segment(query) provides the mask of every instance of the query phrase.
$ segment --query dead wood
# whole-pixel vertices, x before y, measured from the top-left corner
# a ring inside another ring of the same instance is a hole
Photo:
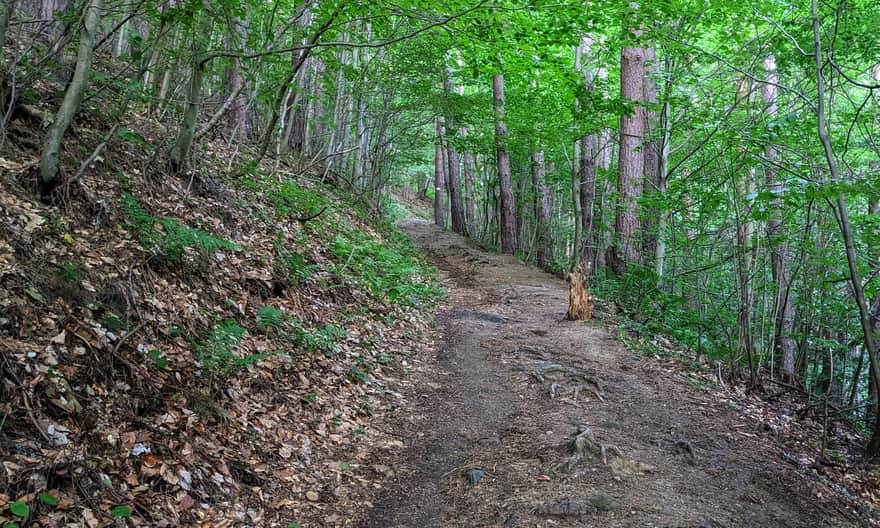
[[[589,281],[590,265],[582,262],[574,268],[570,275],[570,295],[569,308],[566,316],[566,320],[576,321],[579,320],[590,320],[592,317],[592,305],[589,293]]]

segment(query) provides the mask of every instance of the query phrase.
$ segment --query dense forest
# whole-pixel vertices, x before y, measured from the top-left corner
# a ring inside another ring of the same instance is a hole
[[[418,0],[364,1],[144,0],[0,0],[0,163],[5,221],[0,226],[0,334],[5,340],[2,398],[22,403],[0,408],[0,423],[21,424],[56,448],[55,434],[38,424],[30,403],[43,371],[15,363],[12,340],[97,347],[71,330],[58,342],[54,336],[72,320],[111,317],[124,323],[104,344],[116,357],[155,324],[174,328],[181,315],[158,304],[185,301],[161,287],[140,291],[137,280],[180,281],[195,268],[207,278],[214,269],[229,283],[259,282],[265,306],[238,304],[230,290],[212,291],[207,280],[188,289],[189,300],[213,294],[211,310],[186,305],[201,327],[177,329],[203,340],[163,330],[152,337],[169,348],[146,351],[149,375],[123,361],[128,377],[147,379],[147,392],[196,382],[165,369],[175,353],[185,349],[199,357],[200,392],[229,395],[231,373],[252,369],[271,354],[257,345],[287,336],[300,348],[327,352],[356,339],[340,320],[324,317],[333,303],[372,305],[390,336],[395,325],[389,318],[441,297],[430,268],[386,219],[402,200],[426,206],[435,225],[471,239],[474,244],[587,286],[595,303],[612,305],[628,334],[662,337],[726,382],[757,393],[786,392],[863,434],[866,458],[880,456],[880,11],[874,0],[610,1]],[[43,263],[39,247],[70,256],[86,237],[94,247],[139,248],[137,265],[95,260],[106,282],[141,292],[122,296],[114,315],[88,294],[62,295],[70,307],[57,329],[34,330],[57,307],[25,277],[45,266],[60,268],[49,282],[90,286],[86,269],[63,258]],[[12,522],[26,522],[31,510],[15,497],[22,485],[9,478],[0,490]],[[300,291],[293,319],[266,300],[290,298],[287,288]],[[354,387],[365,379],[360,356],[339,375]],[[253,338],[249,356],[228,352]],[[112,517],[128,519],[133,511],[123,504]],[[74,414],[75,397],[55,411]],[[57,504],[56,496],[42,494],[43,508]]]

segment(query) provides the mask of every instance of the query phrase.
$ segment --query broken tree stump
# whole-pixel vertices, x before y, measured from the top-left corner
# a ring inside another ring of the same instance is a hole
[[[590,320],[592,317],[592,305],[589,293],[589,284],[590,264],[581,262],[573,270],[570,274],[570,297],[569,308],[566,316],[566,320],[576,321],[579,320]]]

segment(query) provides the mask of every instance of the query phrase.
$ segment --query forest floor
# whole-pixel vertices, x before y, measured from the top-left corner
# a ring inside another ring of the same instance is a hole
[[[505,526],[738,527],[833,527],[874,525],[869,516],[815,476],[787,460],[786,446],[769,426],[743,412],[748,397],[741,391],[722,391],[688,382],[681,369],[624,348],[603,322],[564,322],[568,292],[565,282],[520,263],[512,257],[488,254],[457,235],[441,231],[428,221],[410,219],[400,224],[441,271],[449,297],[436,318],[437,348],[415,372],[406,408],[392,416],[408,447],[401,460],[384,462],[394,468],[382,495],[355,525],[364,527]]]

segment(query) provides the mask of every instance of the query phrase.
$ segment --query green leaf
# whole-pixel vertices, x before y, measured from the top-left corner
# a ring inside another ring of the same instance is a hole
[[[39,500],[44,504],[50,506],[56,506],[58,503],[58,499],[52,495],[47,493],[40,493],[38,496]]]
[[[12,522],[10,523],[5,523],[3,524],[3,528],[20,528],[20,526],[18,523]]]
[[[19,517],[25,519],[29,517],[30,513],[30,508],[25,502],[17,501],[10,504],[9,509],[14,516]]]
[[[115,518],[129,518],[133,515],[130,507],[124,505],[120,505],[115,507],[111,510],[110,515]]]

